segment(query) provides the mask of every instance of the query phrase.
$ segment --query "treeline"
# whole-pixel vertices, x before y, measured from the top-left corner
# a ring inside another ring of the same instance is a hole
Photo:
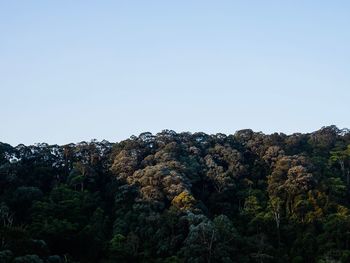
[[[267,135],[249,130],[238,131],[232,135],[196,133],[177,133],[167,130],[157,134],[145,133],[117,143],[92,141],[60,146],[44,144],[11,146],[0,142],[0,263],[58,263],[77,262],[86,263],[139,262],[171,263],[184,262],[294,262],[350,262],[350,130],[329,126],[309,134],[298,133],[290,135],[278,133]]]

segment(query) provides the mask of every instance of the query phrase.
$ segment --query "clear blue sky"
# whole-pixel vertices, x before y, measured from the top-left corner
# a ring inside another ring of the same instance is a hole
[[[267,133],[278,132],[310,132],[326,125],[334,124],[341,128],[350,126],[350,1],[232,1],[179,0],[175,1],[131,1],[20,1],[13,0],[0,2],[0,113],[1,119],[0,140],[11,144],[45,142],[62,144],[95,138],[116,141],[145,131],[158,132],[165,128],[177,131],[195,131],[232,133],[238,129],[249,128]]]

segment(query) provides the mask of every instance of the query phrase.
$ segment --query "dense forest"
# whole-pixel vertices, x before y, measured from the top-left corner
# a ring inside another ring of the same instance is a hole
[[[196,133],[179,133],[169,130],[165,130],[155,135],[145,133],[117,143],[94,141],[63,145],[36,144],[31,146],[19,145],[15,147],[5,143],[0,143],[0,263],[78,263],[146,262],[165,263],[190,262],[294,262],[350,262],[350,130],[329,126],[308,134],[297,133],[290,135],[276,133],[268,135],[250,130],[241,130],[231,135]]]

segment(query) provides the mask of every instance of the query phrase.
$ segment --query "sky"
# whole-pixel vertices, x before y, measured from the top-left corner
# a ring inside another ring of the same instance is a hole
[[[115,142],[146,131],[157,133],[164,129],[181,131],[231,134],[238,130],[248,128],[266,133],[283,132],[288,134],[296,132],[311,132],[325,126],[334,124],[341,128],[350,127],[350,2],[317,0],[278,1],[190,0],[164,1],[149,0],[101,1],[78,0],[42,1],[13,0],[0,2],[0,141],[16,145],[20,143],[29,144],[44,142],[55,144],[106,139]]]

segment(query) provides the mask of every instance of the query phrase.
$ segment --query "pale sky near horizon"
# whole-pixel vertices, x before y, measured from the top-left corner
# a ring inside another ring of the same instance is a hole
[[[92,139],[118,141],[146,131],[156,133],[164,129],[172,129],[178,132],[182,131],[215,133],[220,132],[230,134],[240,129],[249,128],[267,133],[276,132],[311,132],[324,126],[334,124],[341,128],[350,127],[350,1],[231,1],[180,0],[176,1],[81,1],[11,1],[0,1],[0,114],[1,120],[0,141],[12,144],[44,142],[62,144]]]

